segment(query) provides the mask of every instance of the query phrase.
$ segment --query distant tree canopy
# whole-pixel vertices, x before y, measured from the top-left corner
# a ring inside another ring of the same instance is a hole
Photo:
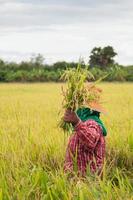
[[[37,67],[42,66],[44,62],[45,59],[44,58],[42,54],[36,54],[38,55],[33,55],[30,60],[31,64],[36,66]]]
[[[29,61],[23,61],[19,63],[13,62],[9,62],[5,61],[2,59],[0,59],[0,82],[46,82],[51,81],[58,82],[62,81],[60,78],[64,71],[65,70],[69,68],[76,68],[78,64],[78,62],[70,62],[62,61],[51,64],[48,64],[44,63],[44,59],[43,55],[39,54],[34,54]],[[80,57],[79,61],[81,65],[82,68],[87,67],[93,75],[96,81],[100,78],[105,76],[105,77],[104,81],[133,81],[133,66],[127,66],[125,67],[115,63],[114,58],[117,54],[114,50],[113,47],[108,46],[103,48],[99,47],[95,47],[92,51],[90,57],[90,63],[91,67],[85,64],[84,59]],[[110,74],[107,76],[105,75]]]
[[[91,52],[91,54],[89,58],[90,58],[89,60],[89,64],[91,67],[98,66],[102,68],[105,68],[109,66],[114,64],[115,63],[114,58],[117,54],[114,50],[112,46],[107,46],[103,48],[99,47],[94,47]]]
[[[4,65],[4,62],[1,58],[0,61],[0,66]]]

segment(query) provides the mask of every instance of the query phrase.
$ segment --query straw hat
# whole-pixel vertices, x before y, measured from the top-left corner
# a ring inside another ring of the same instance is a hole
[[[92,102],[91,102],[88,104],[90,109],[95,110],[104,114],[108,114],[107,113],[106,109],[99,103],[94,101]]]

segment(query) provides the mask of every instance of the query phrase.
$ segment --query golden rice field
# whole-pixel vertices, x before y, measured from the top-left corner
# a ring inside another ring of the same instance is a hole
[[[83,180],[75,176],[73,179],[68,179],[67,175],[63,173],[63,164],[67,139],[57,125],[59,118],[58,113],[61,107],[61,102],[62,98],[61,93],[61,84],[48,83],[46,84],[39,83],[37,84],[0,84],[0,200],[74,200],[133,200],[133,83],[101,83],[100,85],[104,93],[104,104],[109,114],[101,116],[108,130],[108,135],[106,138],[107,146],[103,180],[99,180],[98,177],[88,176]]]

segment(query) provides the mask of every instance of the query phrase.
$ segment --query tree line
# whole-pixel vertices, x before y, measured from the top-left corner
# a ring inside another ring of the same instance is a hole
[[[64,70],[68,68],[76,68],[78,63],[74,62],[57,62],[53,64],[45,64],[44,59],[44,58],[41,54],[37,54],[39,55],[34,56],[29,60],[31,61],[23,61],[19,63],[11,62],[7,62],[1,59],[0,60],[0,82],[45,82],[52,81],[57,82],[61,81],[60,78]],[[92,73],[95,79],[96,80],[104,76],[105,76],[104,81],[133,81],[133,66],[122,66],[115,62],[114,58],[117,54],[111,46],[107,46],[102,48],[101,47],[97,47],[93,48],[89,57],[89,61],[87,66],[82,58],[80,61],[82,68],[87,67],[89,71]],[[89,80],[92,81],[94,80]]]

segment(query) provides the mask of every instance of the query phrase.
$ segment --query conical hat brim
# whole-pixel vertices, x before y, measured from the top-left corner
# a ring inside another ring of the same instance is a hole
[[[107,114],[107,112],[105,108],[100,104],[96,102],[93,102],[89,103],[89,105],[90,109],[95,110],[102,113]]]

